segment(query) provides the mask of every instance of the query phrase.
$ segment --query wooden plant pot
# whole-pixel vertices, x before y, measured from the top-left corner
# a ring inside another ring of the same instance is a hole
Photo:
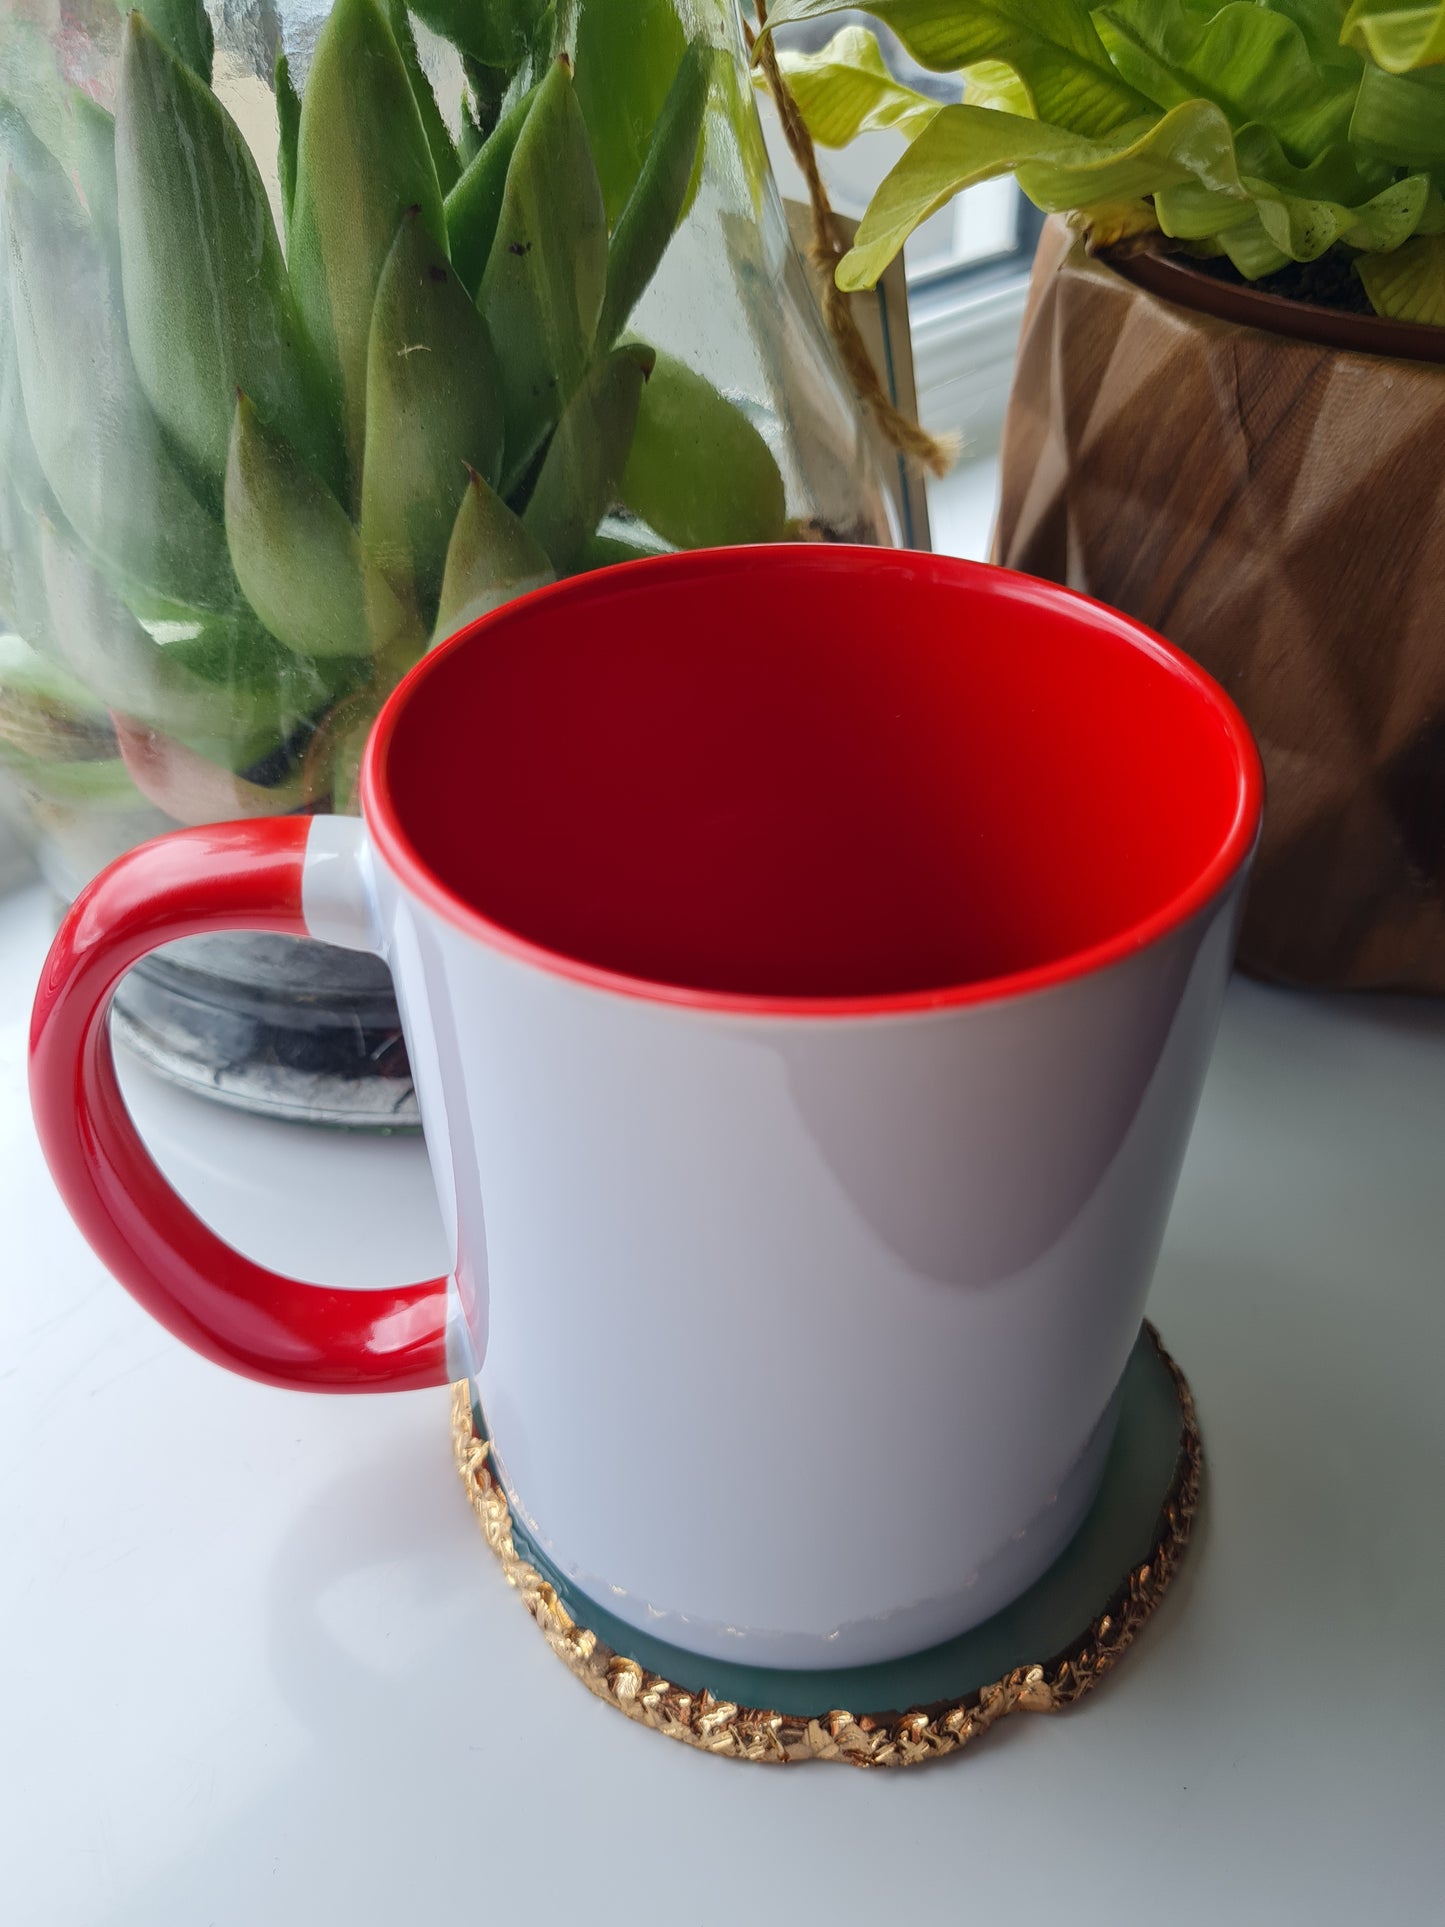
[[[1263,845],[1245,921],[1240,961],[1267,978],[1318,986],[1445,992],[1445,369],[1418,356],[1445,352],[1445,330],[1404,329],[1231,288],[1169,259],[1106,266],[1053,222],[1041,241],[1004,438],[1002,506],[994,557],[1007,566],[1077,587],[1151,624],[1202,663],[1234,696],[1261,741],[1269,788]]]

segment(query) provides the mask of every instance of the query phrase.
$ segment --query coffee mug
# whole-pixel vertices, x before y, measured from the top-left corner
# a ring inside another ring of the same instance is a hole
[[[361,819],[295,817],[183,830],[126,855],[79,897],[56,939],[35,1004],[31,1087],[42,1142],[63,1197],[102,1260],[169,1330],[215,1361],[268,1383],[338,1391],[414,1388],[471,1378],[514,1516],[557,1571],[619,1619],[698,1654],[799,1669],[872,1663],[923,1649],[982,1622],[1027,1588],[1062,1551],[1093,1499],[1222,1004],[1262,802],[1259,760],[1238,712],[1199,668],[1135,622],[1063,589],[956,559],[868,549],[793,546],[654,558],[548,588],[489,615],[425,657],[379,716],[363,766]],[[299,933],[384,956],[393,972],[451,1254],[450,1276],[398,1290],[319,1289],[263,1270],[217,1239],[168,1188],[134,1131],[117,1087],[105,1014],[121,973],[162,942],[225,928]]]

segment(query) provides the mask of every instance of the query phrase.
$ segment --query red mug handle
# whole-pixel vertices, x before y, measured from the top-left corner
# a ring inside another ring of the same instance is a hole
[[[207,1228],[167,1184],[135,1130],[118,1087],[108,1028],[109,1002],[122,975],[146,953],[175,939],[203,932],[253,930],[307,936],[302,887],[311,819],[287,817],[182,830],[124,855],[77,897],[52,946],[36,997],[30,1039],[30,1088],[40,1142],[62,1197],[95,1252],[147,1311],[173,1334],[216,1363],[267,1384],[335,1392],[401,1390],[446,1382],[446,1281],[442,1278],[395,1290],[371,1291],[316,1287],[284,1277],[244,1258]]]

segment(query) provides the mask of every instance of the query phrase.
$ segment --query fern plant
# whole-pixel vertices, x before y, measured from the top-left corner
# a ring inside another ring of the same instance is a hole
[[[1069,214],[1096,245],[1154,234],[1196,255],[1225,256],[1248,281],[1337,251],[1352,261],[1375,312],[1394,319],[1445,326],[1445,0],[1112,0],[1104,6],[1073,0],[875,0],[869,9],[925,68],[961,76],[963,101],[944,106],[893,79],[871,32],[848,26],[819,54],[783,54],[780,61],[816,140],[840,146],[867,129],[894,128],[910,143],[875,195],[837,278],[846,289],[872,286],[918,224],[973,184],[1010,172],[1039,208]],[[843,9],[847,0],[776,0],[769,28],[824,18]]]

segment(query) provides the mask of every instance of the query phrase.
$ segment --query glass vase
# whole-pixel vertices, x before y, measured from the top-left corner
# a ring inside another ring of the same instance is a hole
[[[734,0],[429,0],[412,8],[389,0],[146,0],[131,14],[104,0],[4,0],[0,8],[0,239],[0,777],[20,799],[53,891],[65,901],[114,854],[175,824],[354,807],[357,761],[378,705],[423,651],[473,617],[547,581],[658,550],[781,540],[892,541],[891,510],[863,417],[824,328],[769,170]],[[167,1074],[245,1108],[338,1124],[405,1128],[416,1114],[390,983],[380,964],[320,946],[243,934],[175,945],[128,977],[115,1003],[118,1034]]]

